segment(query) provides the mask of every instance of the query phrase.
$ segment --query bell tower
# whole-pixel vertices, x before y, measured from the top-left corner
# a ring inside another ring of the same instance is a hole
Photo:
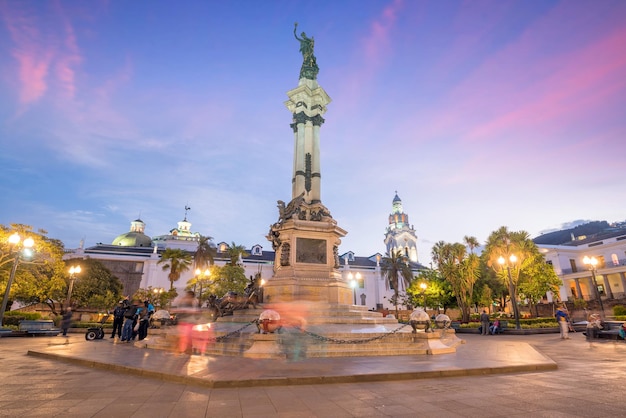
[[[389,255],[393,252],[401,251],[404,256],[408,257],[410,261],[418,263],[417,244],[417,236],[412,225],[409,224],[409,217],[403,210],[402,202],[396,191],[395,197],[392,202],[392,211],[389,217],[389,224],[386,229],[384,242]]]

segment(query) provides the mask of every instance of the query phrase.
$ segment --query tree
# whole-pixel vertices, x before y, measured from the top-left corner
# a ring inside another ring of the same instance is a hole
[[[506,306],[505,299],[509,292],[507,286],[492,268],[488,267],[482,255],[480,266],[481,272],[475,286],[476,289],[482,289],[475,294],[474,302],[480,306],[486,306],[490,303],[494,310],[494,312],[501,309],[495,307],[497,306]],[[491,299],[488,302],[484,289],[489,288],[489,295]],[[494,305],[497,300],[498,303]]]
[[[509,231],[507,227],[503,226],[489,235],[483,256],[486,264],[493,269],[503,283],[508,283],[510,287],[509,294],[512,303],[517,303],[517,294],[518,290],[532,303],[536,303],[548,290],[557,290],[561,283],[551,266],[547,264],[535,244],[530,238],[526,231]],[[508,262],[508,269],[501,265],[498,261],[501,257],[505,260],[510,260],[511,255],[515,255],[515,262]],[[510,272],[510,284],[509,281],[509,270]]]
[[[210,276],[216,278],[208,284],[207,290],[207,294],[213,294],[220,297],[231,291],[242,294],[248,283],[248,280],[245,275],[245,271],[243,266],[227,264],[221,267],[213,266]]]
[[[200,236],[198,241],[198,245],[193,257],[194,259],[194,268],[197,269],[204,270],[208,267],[214,265],[214,259],[217,254],[216,248],[212,244],[211,240],[214,238],[206,236]]]
[[[405,289],[409,286],[413,278],[413,273],[408,263],[408,259],[401,250],[396,251],[392,251],[391,254],[387,253],[383,258],[381,264],[381,272],[386,281],[386,285],[392,287],[394,294],[391,300],[395,307],[396,317],[397,319],[398,315],[399,289],[401,283],[400,281],[402,278]]]
[[[174,282],[178,280],[184,272],[188,271],[192,263],[192,256],[188,253],[181,249],[177,249],[167,248],[162,254],[160,259],[156,264],[163,264],[162,268],[163,272],[169,270],[168,277],[170,281],[170,290],[174,290]]]
[[[437,265],[439,271],[443,278],[450,283],[453,292],[462,315],[462,321],[466,322],[469,321],[470,311],[474,290],[474,286],[480,274],[480,261],[477,255],[472,252],[468,254],[465,245],[460,243],[449,244],[443,241],[439,241],[433,246],[432,253],[433,260]]]
[[[22,237],[28,237],[33,238],[34,242],[32,257],[28,259],[22,259],[16,272],[15,280],[11,288],[10,300],[18,300],[26,304],[37,303],[44,303],[49,306],[53,314],[57,315],[55,303],[64,299],[67,289],[64,278],[67,274],[62,258],[64,253],[64,248],[61,241],[47,237],[47,231],[41,229],[34,233],[32,226],[21,224],[11,224],[10,226],[0,225],[0,294],[4,295],[10,270],[15,259],[8,242],[8,237],[16,232]]]
[[[229,256],[230,260],[229,264],[232,266],[236,266],[241,258],[249,256],[245,249],[245,247],[241,245],[236,245],[233,241],[229,247],[228,246],[227,252]]]
[[[450,284],[440,276],[437,270],[428,269],[419,271],[419,276],[413,281],[407,290],[407,293],[410,297],[411,303],[415,306],[421,306],[424,302],[425,296],[425,306],[436,307],[438,312],[441,307],[445,313],[448,308],[457,306]],[[426,289],[423,294],[420,285],[424,281],[427,285]]]
[[[146,288],[142,288],[138,289],[132,297],[132,299],[141,300],[151,300],[155,308],[163,308],[167,306],[177,295],[176,290],[170,291],[165,291],[161,288],[155,288],[151,287]]]
[[[484,307],[489,307],[489,313],[492,313],[493,303],[493,293],[491,289],[487,284],[483,284],[479,289],[477,301],[478,305]]]
[[[87,307],[102,310],[112,309],[119,301],[122,298],[123,286],[120,280],[115,276],[100,261],[93,259],[87,258],[80,261],[81,271],[80,276],[76,278],[72,296],[73,304],[78,307]],[[74,262],[77,260],[70,260]]]
[[[558,296],[559,287],[563,284],[561,279],[557,276],[552,266],[546,263],[544,257],[538,252],[526,259],[523,267],[521,271],[521,277],[519,285],[519,294],[528,300],[531,308],[531,312],[533,311],[532,307],[534,307],[534,317],[538,316],[538,312],[537,303],[550,291]]]

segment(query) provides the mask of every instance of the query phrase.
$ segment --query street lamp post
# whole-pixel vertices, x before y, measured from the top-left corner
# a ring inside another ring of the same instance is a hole
[[[498,262],[501,266],[506,267],[508,279],[509,291],[515,319],[516,325],[517,330],[521,329],[520,321],[519,308],[517,302],[517,297],[511,274],[510,265],[517,263],[517,258],[514,254],[510,254],[508,262],[504,257],[501,256],[498,258]]]
[[[419,284],[419,286],[421,290],[421,294],[423,301],[423,307],[425,311],[426,309],[426,303],[425,305],[426,298],[425,293],[427,288],[427,284],[423,282]]]
[[[195,270],[196,281],[196,285],[200,284],[199,285],[199,294],[197,295],[196,296],[201,306],[202,302],[203,284],[203,283],[205,279],[209,279],[211,274],[210,270],[211,269],[207,268],[203,271],[199,268]],[[195,292],[195,285],[194,287],[194,294]]]
[[[156,304],[157,299],[158,301],[158,306],[161,307],[162,307],[161,298],[162,293],[163,295],[164,289],[160,287],[158,288],[154,288],[153,291],[154,295],[153,300],[154,300]]]
[[[5,311],[7,307],[9,296],[10,298],[10,289],[14,280],[17,269],[22,256],[29,256],[31,249],[34,245],[34,240],[31,238],[27,238],[22,241],[22,239],[18,233],[15,233],[10,236],[8,240],[10,248],[10,253],[15,252],[13,262],[2,303],[0,310],[0,327],[3,327],[3,320]]]
[[[595,290],[595,295],[601,309],[601,319],[604,320],[605,318],[605,313],[601,296],[598,288],[596,276],[596,267],[599,261],[594,257],[584,256],[583,261],[584,264],[589,266],[589,270],[591,271],[592,275],[592,283]]]
[[[80,273],[82,269],[81,269],[80,265],[74,265],[76,266],[71,266],[69,270],[70,276],[69,283],[68,292],[66,300],[66,309],[72,305],[70,305],[71,301],[71,296],[73,289],[74,283],[76,279],[76,274]]]
[[[361,275],[358,271],[355,276],[351,273],[352,272],[348,273],[348,278],[350,282],[350,286],[352,287],[353,291],[354,305],[357,305],[356,296],[356,289],[359,281],[361,277]]]

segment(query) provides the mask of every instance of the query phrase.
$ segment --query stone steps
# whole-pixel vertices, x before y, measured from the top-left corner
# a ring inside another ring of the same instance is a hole
[[[307,312],[305,316],[307,324],[367,324],[371,325],[384,324],[397,324],[396,318],[387,318],[378,312],[368,311],[366,307],[355,305],[310,304],[306,304],[302,309]],[[246,323],[259,318],[260,314],[267,309],[272,309],[276,307],[270,305],[264,306],[259,304],[258,307],[239,310],[234,311],[232,316],[221,317],[217,319],[217,323],[226,322]],[[280,313],[280,307],[276,308]]]
[[[384,318],[381,313],[368,311],[366,307],[351,305],[338,305],[303,302],[285,304],[269,305],[234,311],[232,316],[218,318],[216,322],[204,325],[209,333],[196,333],[195,347],[211,355],[242,356],[252,358],[286,358],[291,356],[322,357],[413,355],[436,354],[454,352],[462,340],[458,339],[453,329],[428,333],[421,331],[414,334],[411,327],[400,324],[393,318]],[[255,321],[268,307],[280,313],[282,329],[275,334],[259,334]],[[172,327],[164,336],[151,338],[148,342],[141,342],[145,347],[169,350],[177,350],[176,327]],[[231,336],[221,341],[206,341],[227,335]],[[305,329],[307,333],[301,333],[294,325]],[[372,340],[363,343],[359,340]]]
[[[287,358],[291,356],[308,357],[386,356],[393,355],[415,355],[436,354],[454,352],[456,346],[463,342],[456,337],[453,329],[443,332],[425,333],[399,332],[394,334],[384,333],[330,333],[317,336],[313,336],[290,331],[284,333],[266,334],[260,334],[252,332],[243,332],[239,335],[234,335],[226,340],[215,342],[207,341],[204,350],[204,354],[211,355],[240,356],[258,358]],[[135,343],[148,348],[177,351],[177,336],[173,333],[156,336],[152,336],[149,340]],[[194,342],[194,347],[201,349],[203,344],[201,338]],[[376,337],[383,337],[369,342],[359,343],[354,341],[370,339]],[[213,337],[219,337],[228,333],[220,331],[215,333]],[[336,341],[323,341],[325,337]]]

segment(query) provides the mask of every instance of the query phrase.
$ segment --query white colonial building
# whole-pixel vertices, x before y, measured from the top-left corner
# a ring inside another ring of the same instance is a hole
[[[110,244],[100,243],[92,247],[72,250],[66,254],[65,259],[86,258],[98,259],[124,284],[124,295],[131,296],[140,288],[158,288],[169,289],[168,271],[164,271],[158,262],[163,251],[167,248],[179,248],[194,254],[196,250],[201,233],[191,231],[191,225],[186,214],[184,220],[179,222],[168,234],[151,238],[145,234],[145,224],[140,218],[131,222],[130,231],[120,235]],[[357,256],[350,250],[340,256],[341,265],[339,269],[345,281],[353,285],[353,304],[366,306],[370,309],[391,309],[392,305],[389,301],[394,292],[382,276],[380,264],[383,256],[380,252],[367,257]],[[411,260],[410,264],[415,273],[425,267],[417,263],[416,236],[413,228],[408,226],[408,215],[403,212],[401,201],[396,193],[392,203],[392,209],[385,237],[385,243],[388,251],[401,249]],[[249,255],[241,259],[240,263],[245,271],[246,277],[252,277],[259,272],[264,280],[272,280],[275,256],[274,251],[265,250],[263,245],[257,244],[246,250]],[[230,261],[226,242],[216,243],[217,256],[214,263],[220,267]],[[182,275],[180,279],[174,283],[179,295],[183,291],[188,281],[194,277],[195,272],[191,269]],[[406,290],[403,283],[398,290],[402,293]],[[271,248],[271,242],[266,245]]]
[[[594,233],[576,236],[570,233],[570,237],[567,241],[560,244],[550,244],[542,243],[541,237],[536,238],[537,245],[548,263],[552,265],[557,275],[564,282],[560,290],[559,300],[571,301],[578,299],[597,301],[599,296],[603,302],[626,298],[626,228],[622,225],[615,225]]]

